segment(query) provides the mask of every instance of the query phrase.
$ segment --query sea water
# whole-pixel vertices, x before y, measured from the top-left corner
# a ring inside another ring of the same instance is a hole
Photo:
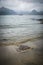
[[[42,35],[43,31],[43,30],[42,27],[43,29],[43,24],[41,24],[42,20],[39,19],[43,19],[43,16],[41,15],[26,15],[28,16],[24,15],[20,16],[21,15],[16,15],[12,16],[14,15],[8,15],[10,16],[7,15],[3,16],[5,15],[1,16],[0,17],[0,41],[5,41],[6,38],[6,41],[11,40],[9,41],[13,40],[11,41],[16,40],[17,42],[18,38],[21,39],[24,37],[30,37],[28,38],[40,35]]]

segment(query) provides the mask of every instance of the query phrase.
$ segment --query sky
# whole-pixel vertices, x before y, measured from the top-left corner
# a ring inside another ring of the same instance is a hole
[[[20,11],[30,11],[34,9],[38,11],[41,11],[39,10],[43,11],[43,0],[0,0],[0,8],[3,7],[5,7],[13,10]]]

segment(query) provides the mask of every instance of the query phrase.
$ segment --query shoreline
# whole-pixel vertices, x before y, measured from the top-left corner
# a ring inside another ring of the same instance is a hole
[[[23,44],[30,41],[30,42],[40,40],[38,39],[43,39],[43,36],[39,36],[37,37],[29,38],[25,38],[15,42],[10,42],[12,41],[8,42],[10,41],[6,42],[4,42],[2,43],[1,41],[0,46],[5,46],[16,45],[18,46],[19,44]],[[7,40],[5,39],[4,39],[5,41]]]

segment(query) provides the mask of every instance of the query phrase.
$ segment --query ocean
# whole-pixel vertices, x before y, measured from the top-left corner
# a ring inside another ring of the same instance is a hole
[[[43,29],[42,29],[43,28],[43,24],[41,24],[42,20],[39,19],[43,19],[43,16],[42,15],[27,15],[27,16],[26,15],[20,16],[20,15],[14,15],[14,16],[13,15],[9,15],[10,16],[6,15],[6,16],[3,15],[3,16],[0,16],[0,40],[1,42],[6,42],[6,41],[14,41],[14,42],[17,41],[18,39],[21,39],[25,37],[25,38],[27,37],[30,38],[31,37],[42,35],[43,32]],[[14,41],[14,40],[16,40]]]

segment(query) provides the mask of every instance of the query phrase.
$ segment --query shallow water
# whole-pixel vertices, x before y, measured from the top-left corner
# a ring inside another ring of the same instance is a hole
[[[17,39],[20,39],[28,37],[30,37],[28,38],[38,36],[43,34],[43,30],[42,27],[43,29],[43,24],[40,24],[43,20],[40,21],[40,19],[43,19],[43,16],[36,15],[32,15],[28,16],[30,15],[24,16],[26,15],[22,16],[17,15],[13,16],[9,16],[11,15],[7,16],[0,16],[0,39],[1,43],[3,41],[14,41],[14,42],[19,40]]]

